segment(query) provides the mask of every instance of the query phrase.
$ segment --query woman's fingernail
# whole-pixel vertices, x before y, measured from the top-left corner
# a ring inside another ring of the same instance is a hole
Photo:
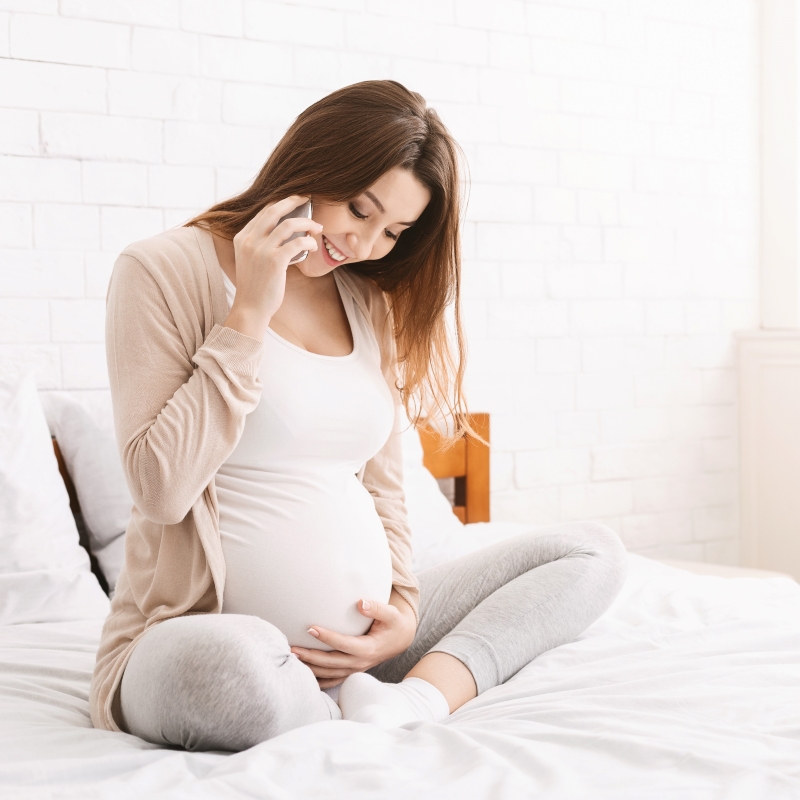
[[[317,638],[319,637],[319,633],[313,628],[309,628],[307,632],[311,635]]]
[[[370,610],[371,606],[370,602],[366,600],[362,600],[362,606],[363,610]]]

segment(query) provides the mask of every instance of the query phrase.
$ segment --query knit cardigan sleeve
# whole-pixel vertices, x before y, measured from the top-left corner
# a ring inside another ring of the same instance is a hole
[[[366,464],[362,478],[363,484],[371,494],[378,514],[384,527],[391,552],[393,575],[393,587],[410,605],[419,621],[419,582],[412,570],[412,538],[408,520],[403,483],[403,460],[401,442],[401,432],[408,423],[398,390],[397,357],[396,346],[391,316],[386,298],[374,282],[353,276],[360,285],[382,355],[382,370],[393,397],[396,411],[395,422],[392,433],[382,449]]]
[[[248,413],[257,406],[261,392],[258,370],[264,345],[259,341],[216,323],[205,338],[197,310],[203,304],[190,294],[197,290],[190,280],[163,280],[160,264],[153,266],[126,252],[115,263],[107,298],[106,341],[110,383],[118,444],[129,489],[139,511],[152,522],[168,525],[182,521],[237,444]]]

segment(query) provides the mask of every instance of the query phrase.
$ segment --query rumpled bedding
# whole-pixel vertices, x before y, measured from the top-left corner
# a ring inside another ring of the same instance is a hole
[[[241,753],[190,753],[153,746],[129,735],[93,729],[88,714],[89,684],[103,616],[69,621],[0,626],[0,797],[5,798],[287,798],[458,798],[464,800],[515,798],[658,800],[662,798],[740,800],[788,800],[800,797],[800,585],[788,579],[720,578],[695,575],[631,554],[628,582],[610,610],[574,642],[543,654],[506,683],[469,702],[441,725],[415,723],[390,731],[351,722],[326,722],[296,730]]]

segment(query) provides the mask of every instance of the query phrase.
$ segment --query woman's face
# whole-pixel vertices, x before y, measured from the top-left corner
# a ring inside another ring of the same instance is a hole
[[[379,259],[389,253],[405,230],[419,218],[430,200],[430,193],[410,171],[399,168],[394,168],[382,176],[362,194],[345,203],[332,203],[314,202],[313,207],[313,219],[323,225],[322,234],[313,234],[320,249],[310,252],[305,260],[295,265],[299,271],[308,277],[319,277],[344,264]]]

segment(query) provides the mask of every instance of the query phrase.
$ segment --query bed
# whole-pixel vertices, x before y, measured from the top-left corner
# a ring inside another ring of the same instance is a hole
[[[83,554],[80,564],[0,575],[0,766],[0,798],[246,798],[540,798],[722,798],[728,800],[800,798],[800,586],[788,577],[721,577],[697,574],[631,554],[627,583],[609,611],[574,642],[545,653],[507,682],[463,706],[443,724],[414,723],[389,731],[349,722],[329,722],[298,729],[240,754],[186,752],[153,746],[130,735],[94,730],[88,717],[88,686],[108,601]],[[421,531],[420,568],[534,527],[488,521],[488,450],[477,450],[449,477],[442,465],[448,457],[433,434],[419,438],[413,431],[407,449],[407,490],[414,499],[412,530]],[[441,479],[454,476],[464,526],[441,494],[420,499],[420,485],[437,486],[423,459]],[[484,521],[470,522],[471,514],[484,515]],[[73,490],[73,509],[81,495]]]

